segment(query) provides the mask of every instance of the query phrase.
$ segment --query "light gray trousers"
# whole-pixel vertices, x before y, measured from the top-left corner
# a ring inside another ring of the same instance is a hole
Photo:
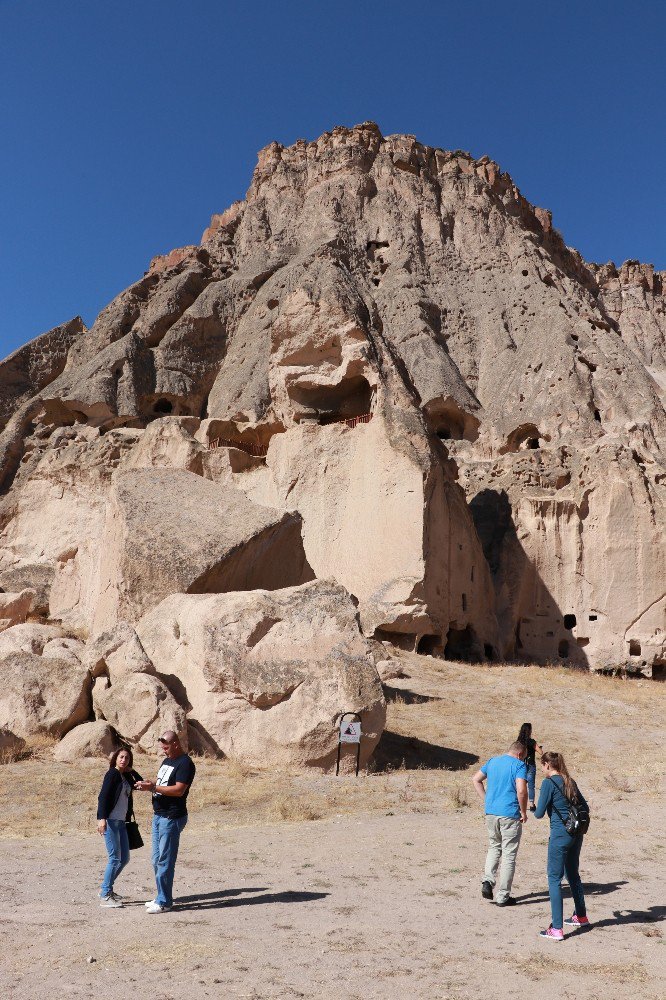
[[[498,886],[494,901],[502,902],[509,896],[515,872],[516,858],[522,833],[522,825],[519,819],[490,815],[486,815],[486,821],[489,838],[489,847],[486,859],[484,879],[494,887],[496,883],[496,874],[501,861],[501,865]]]

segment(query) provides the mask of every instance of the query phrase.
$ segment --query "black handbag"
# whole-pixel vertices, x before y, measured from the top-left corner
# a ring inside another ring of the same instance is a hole
[[[588,808],[581,802],[573,802],[567,799],[569,807],[569,812],[566,821],[553,802],[552,806],[562,822],[567,833],[571,836],[583,835],[587,833],[590,823],[590,814]],[[556,782],[551,782],[557,787]]]
[[[144,846],[144,843],[133,810],[132,813],[132,819],[126,822],[126,828],[130,850],[138,849]]]

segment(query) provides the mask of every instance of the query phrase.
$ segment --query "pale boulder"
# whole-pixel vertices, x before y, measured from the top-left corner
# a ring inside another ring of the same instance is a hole
[[[19,593],[0,593],[0,632],[24,622],[32,609],[37,593],[31,589],[26,589]]]
[[[186,692],[191,723],[225,755],[257,767],[310,766],[329,771],[335,762],[339,716],[346,711],[358,712],[363,719],[362,766],[368,761],[385,725],[386,706],[368,643],[359,631],[354,603],[343,587],[328,581],[315,581],[299,587],[273,591],[208,595],[172,595],[137,624],[138,636],[161,676],[171,685],[178,681]]]
[[[113,684],[124,674],[137,673],[155,674],[155,669],[147,656],[133,627],[128,622],[120,621],[115,626],[95,638],[86,648],[86,662],[94,678],[107,674]]]
[[[89,719],[91,714],[91,681],[89,672],[82,666],[59,659],[41,656],[31,653],[12,652],[0,660],[0,728],[5,728],[23,737],[39,733],[46,733],[56,736],[63,736],[71,729]]]
[[[202,593],[296,584],[313,577],[302,548],[299,515],[259,507],[233,486],[223,487],[184,470],[140,469],[116,474],[102,542],[93,633],[103,632],[121,618],[132,622],[173,592]]]
[[[156,677],[142,673],[132,673],[122,677],[121,683],[104,685],[98,682],[106,678],[98,678],[93,689],[92,698],[96,718],[107,721],[118,733],[122,739],[134,747],[148,751],[155,751],[158,738],[164,730],[173,730],[179,734],[183,746],[187,749],[187,728],[185,712],[178,704],[163,682]]]
[[[58,744],[53,751],[53,758],[59,762],[75,762],[83,758],[98,757],[107,757],[118,745],[113,729],[109,724],[103,721],[95,721],[82,724],[71,730]]]

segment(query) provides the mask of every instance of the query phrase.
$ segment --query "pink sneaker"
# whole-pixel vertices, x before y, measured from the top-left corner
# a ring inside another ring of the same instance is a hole
[[[588,917],[580,917],[575,914],[573,916],[564,920],[564,923],[569,926],[591,926]]]
[[[564,940],[564,934],[562,929],[556,929],[551,926],[546,930],[542,930],[539,936],[546,939],[554,941],[560,941],[560,942]]]

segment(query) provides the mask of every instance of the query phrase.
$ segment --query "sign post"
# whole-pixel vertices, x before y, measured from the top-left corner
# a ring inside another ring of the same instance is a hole
[[[339,736],[337,753],[336,772],[336,776],[339,775],[340,757],[342,744],[357,744],[356,765],[356,769],[355,773],[358,777],[360,758],[360,747],[362,732],[361,716],[357,713],[351,712],[346,712],[341,715],[339,723]]]

